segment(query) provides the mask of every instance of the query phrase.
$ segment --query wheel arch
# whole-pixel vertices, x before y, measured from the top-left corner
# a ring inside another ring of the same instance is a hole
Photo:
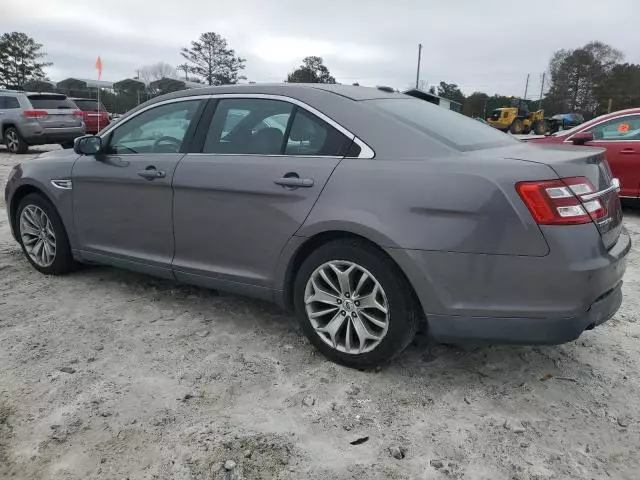
[[[292,254],[287,264],[284,276],[283,289],[278,303],[290,310],[293,309],[294,300],[293,297],[295,280],[299,270],[306,259],[314,252],[326,244],[336,240],[349,239],[361,241],[378,251],[392,262],[396,267],[409,287],[416,306],[422,306],[413,285],[404,271],[398,263],[387,253],[383,247],[365,236],[345,230],[326,230],[305,239]]]

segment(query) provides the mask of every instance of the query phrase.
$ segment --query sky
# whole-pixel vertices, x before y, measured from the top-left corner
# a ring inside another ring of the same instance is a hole
[[[420,77],[424,84],[457,83],[466,95],[475,91],[523,96],[528,73],[530,78],[527,98],[538,98],[542,76],[554,51],[579,47],[592,40],[600,40],[622,50],[627,62],[640,63],[640,0],[538,0],[520,11],[516,4],[497,0],[453,0],[436,2],[424,0],[325,0],[314,2],[299,0],[82,0],[0,0],[0,33],[21,30],[43,44],[48,60],[55,64],[46,70],[51,80],[59,81],[69,77],[96,78],[95,62],[98,55],[103,59],[103,80],[114,81],[133,77],[142,66],[162,61],[175,66],[184,62],[179,52],[203,32],[213,31],[224,36],[237,54],[247,59],[245,73],[250,82],[280,82],[309,55],[321,56],[337,82],[392,86],[402,90],[415,84],[418,44],[423,43]]]

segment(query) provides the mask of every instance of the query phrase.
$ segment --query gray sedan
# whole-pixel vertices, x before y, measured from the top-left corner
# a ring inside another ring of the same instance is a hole
[[[5,192],[12,231],[32,266],[44,274],[66,274],[79,263],[107,264],[184,282],[270,300],[295,310],[309,341],[331,360],[353,367],[366,367],[390,360],[405,349],[422,323],[437,341],[545,344],[566,342],[610,318],[621,305],[621,285],[631,241],[623,226],[616,182],[600,149],[525,144],[474,120],[405,95],[361,87],[294,84],[215,87],[172,93],[143,104],[98,135],[78,138],[73,151],[50,152],[13,168]]]

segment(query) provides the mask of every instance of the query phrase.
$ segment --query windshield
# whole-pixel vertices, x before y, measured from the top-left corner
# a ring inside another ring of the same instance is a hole
[[[99,103],[95,100],[88,99],[86,100],[77,99],[72,101],[77,105],[80,110],[85,111],[98,111],[98,110],[107,112],[103,104]]]
[[[519,141],[498,130],[481,122],[476,121],[469,117],[435,105],[425,101],[411,98],[401,99],[381,99],[367,101],[384,112],[391,115],[406,124],[410,125],[427,134],[434,137],[458,150],[465,151],[505,146],[518,142]]]

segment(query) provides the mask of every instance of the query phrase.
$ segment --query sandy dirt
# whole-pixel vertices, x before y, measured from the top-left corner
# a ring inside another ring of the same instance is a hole
[[[362,372],[339,367],[316,354],[300,333],[291,316],[268,304],[107,268],[91,267],[63,278],[45,277],[31,268],[10,235],[3,204],[0,204],[0,479],[175,479],[179,480],[230,479],[638,479],[640,474],[640,255],[636,246],[630,254],[623,307],[613,320],[569,344],[552,347],[507,347],[458,348],[429,344],[423,335],[394,363],[376,372]],[[0,186],[12,164],[30,157],[10,155],[0,146]],[[640,246],[640,211],[627,210],[625,223]]]

